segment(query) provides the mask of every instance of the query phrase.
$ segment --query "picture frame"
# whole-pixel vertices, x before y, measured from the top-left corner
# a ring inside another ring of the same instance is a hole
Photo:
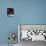
[[[7,16],[14,16],[14,8],[7,8]]]

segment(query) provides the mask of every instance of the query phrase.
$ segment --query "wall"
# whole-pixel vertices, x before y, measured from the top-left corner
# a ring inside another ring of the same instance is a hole
[[[8,41],[7,37],[10,31],[11,32],[17,32],[15,33],[19,32],[17,30],[17,24],[46,24],[46,0],[0,0],[0,11],[1,9],[0,16],[0,44],[3,43],[8,43]],[[10,8],[8,7],[13,7],[15,11],[15,13],[13,17],[8,17],[7,14],[7,8]],[[17,40],[16,41],[17,43]]]

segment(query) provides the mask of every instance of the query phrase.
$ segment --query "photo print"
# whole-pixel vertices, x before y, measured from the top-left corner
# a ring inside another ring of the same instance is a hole
[[[7,8],[7,16],[14,16],[14,8]]]

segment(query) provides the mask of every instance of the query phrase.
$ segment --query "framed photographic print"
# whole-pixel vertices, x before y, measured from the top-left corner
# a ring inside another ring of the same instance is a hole
[[[46,41],[46,25],[44,24],[19,24],[18,27],[18,31],[19,29],[18,34],[19,41],[23,40],[27,40],[36,41]]]
[[[14,8],[7,8],[7,16],[14,16]]]

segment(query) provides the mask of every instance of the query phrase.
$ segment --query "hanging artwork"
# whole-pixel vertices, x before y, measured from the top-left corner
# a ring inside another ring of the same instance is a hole
[[[8,37],[9,40],[14,40],[15,42],[16,34],[14,33],[10,33]]]
[[[42,25],[38,24],[37,26],[37,24],[35,25],[31,24],[33,25],[29,24],[22,24],[18,25],[18,28],[19,32],[17,32],[21,34],[17,37],[21,40],[25,40],[24,39],[28,40],[37,41],[46,41],[46,25]],[[19,36],[20,36],[20,37],[19,38]]]
[[[7,8],[7,16],[14,16],[14,8]]]
[[[8,46],[10,46],[10,44],[13,44],[11,45],[15,44],[16,38],[16,33],[13,32],[9,34],[8,37],[9,43],[8,41]],[[13,42],[10,43],[11,40]]]

